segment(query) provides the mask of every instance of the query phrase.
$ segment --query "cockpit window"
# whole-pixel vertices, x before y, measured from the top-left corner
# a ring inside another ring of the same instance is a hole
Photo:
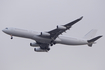
[[[8,29],[7,27],[6,29]]]

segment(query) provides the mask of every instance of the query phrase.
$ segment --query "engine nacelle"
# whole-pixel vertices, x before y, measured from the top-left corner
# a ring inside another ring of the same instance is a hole
[[[30,42],[30,46],[36,47],[40,46],[35,42],[31,43]]]
[[[48,50],[46,49],[44,50],[39,47],[38,48],[34,48],[34,51],[39,52],[48,52]]]
[[[57,26],[57,29],[66,29],[66,27],[62,26]]]
[[[50,34],[45,32],[41,32],[41,34],[39,35],[44,36],[50,36]]]

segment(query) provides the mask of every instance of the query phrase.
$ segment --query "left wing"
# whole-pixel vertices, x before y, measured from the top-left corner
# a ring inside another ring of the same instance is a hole
[[[59,26],[57,26],[57,28],[48,32],[50,35],[51,40],[52,39],[51,43],[53,43],[56,38],[61,34],[67,30],[71,28],[71,26],[79,21],[83,18],[83,16],[81,17],[80,18],[73,21],[65,25]]]

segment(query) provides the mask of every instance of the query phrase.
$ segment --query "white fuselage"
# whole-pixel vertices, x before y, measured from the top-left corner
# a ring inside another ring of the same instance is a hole
[[[41,38],[40,33],[33,31],[20,29],[14,28],[7,28],[2,31],[10,35],[20,37],[31,39],[32,39],[38,42],[45,43],[50,43],[51,41],[51,39],[50,38],[42,37]],[[69,37],[59,36],[60,37],[56,38],[55,42],[60,44],[71,45],[83,45],[88,44],[87,40],[78,39]]]

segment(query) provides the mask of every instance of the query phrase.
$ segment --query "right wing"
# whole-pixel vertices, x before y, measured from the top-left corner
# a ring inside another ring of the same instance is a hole
[[[61,29],[57,28],[48,32],[49,34],[50,32],[50,37],[52,40],[53,41],[61,34],[67,30],[71,28],[71,26],[79,21],[83,18],[83,16],[81,17],[80,18],[73,21],[67,24],[63,25],[62,26],[66,29]],[[57,27],[58,27],[58,26],[57,25]]]

